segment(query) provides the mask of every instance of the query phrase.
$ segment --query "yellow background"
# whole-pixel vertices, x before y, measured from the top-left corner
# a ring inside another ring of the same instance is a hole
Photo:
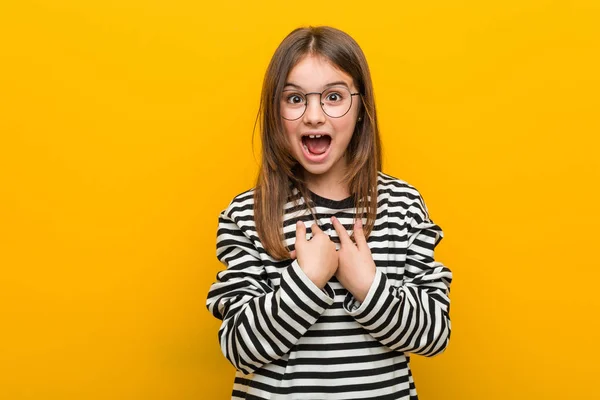
[[[385,172],[410,182],[422,192],[434,220],[443,227],[446,236],[436,254],[454,273],[451,310],[453,329],[450,347],[443,355],[432,359],[412,358],[416,384],[422,399],[600,399],[599,366],[599,183],[600,3],[594,0],[570,1],[537,0],[397,2],[325,1],[216,2],[115,0],[51,1],[19,0],[0,4],[0,399],[112,399],[227,399],[234,371],[220,353],[216,336],[219,324],[204,308],[206,293],[221,266],[214,255],[217,217],[233,196],[253,186],[257,165],[250,140],[264,71],[275,48],[287,33],[301,24],[329,24],[347,31],[363,46],[372,70],[384,146]]]

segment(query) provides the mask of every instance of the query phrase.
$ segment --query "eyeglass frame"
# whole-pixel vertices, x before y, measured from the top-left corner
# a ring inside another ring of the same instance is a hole
[[[302,114],[298,117],[294,119],[290,119],[286,118],[281,115],[282,118],[288,121],[295,121],[301,118],[305,113],[307,109],[308,105],[308,95],[313,95],[317,94],[320,96],[319,101],[322,110],[324,114],[331,118],[340,118],[344,116],[349,112],[352,107],[353,102],[352,101],[353,96],[362,95],[360,92],[352,93],[348,88],[344,88],[350,93],[350,99],[351,101],[348,109],[345,113],[338,117],[334,117],[328,114],[323,108],[324,104],[322,101],[322,95],[324,92],[333,89],[330,87],[325,89],[321,92],[315,92],[303,93],[298,91],[297,93],[303,95],[306,100]],[[283,90],[282,93],[288,91],[292,91],[290,90]]]

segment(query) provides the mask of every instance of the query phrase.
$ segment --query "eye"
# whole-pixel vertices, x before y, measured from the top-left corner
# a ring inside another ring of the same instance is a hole
[[[286,101],[291,104],[302,104],[304,101],[304,97],[299,94],[290,94],[286,96]]]
[[[329,102],[340,102],[342,99],[343,101],[343,96],[338,92],[331,92],[327,94],[325,99]]]

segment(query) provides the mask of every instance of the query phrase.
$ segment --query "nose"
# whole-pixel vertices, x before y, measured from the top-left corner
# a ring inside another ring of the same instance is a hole
[[[322,124],[325,120],[325,115],[320,102],[320,93],[311,93],[311,99],[307,94],[307,103],[305,112],[303,116],[303,122],[308,125],[317,125]]]

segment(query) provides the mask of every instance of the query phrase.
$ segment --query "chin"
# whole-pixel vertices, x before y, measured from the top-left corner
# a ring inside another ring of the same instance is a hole
[[[306,172],[307,172],[312,175],[322,175],[326,173],[329,169],[330,168],[304,168]]]
[[[327,164],[315,165],[306,165],[302,164],[303,169],[307,172],[312,175],[321,175],[326,173],[331,170],[332,164],[331,166],[328,162]]]

